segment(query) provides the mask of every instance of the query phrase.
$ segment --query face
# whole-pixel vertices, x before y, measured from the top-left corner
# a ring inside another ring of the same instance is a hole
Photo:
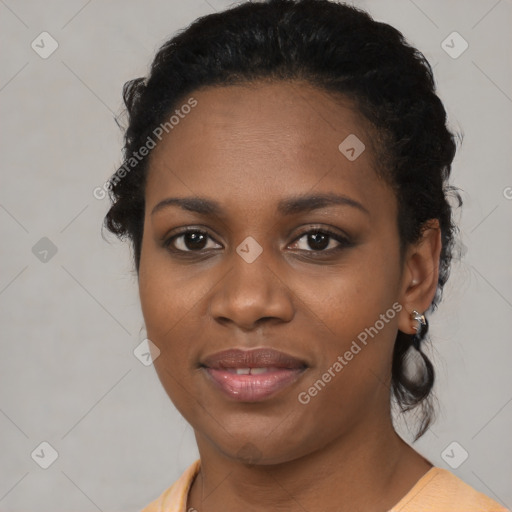
[[[276,82],[201,89],[192,94],[198,104],[172,128],[151,154],[145,194],[146,207],[139,276],[141,303],[148,336],[161,352],[154,362],[159,378],[174,404],[194,429],[199,442],[230,458],[243,459],[249,450],[253,459],[261,463],[287,462],[314,452],[344,436],[377,428],[389,414],[389,388],[393,346],[396,334],[403,270],[400,258],[396,200],[392,189],[374,172],[378,159],[372,147],[370,127],[352,105],[306,84]]]

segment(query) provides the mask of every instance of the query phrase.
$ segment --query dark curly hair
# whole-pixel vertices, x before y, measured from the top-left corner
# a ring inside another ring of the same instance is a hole
[[[460,195],[447,183],[456,149],[455,138],[446,126],[446,112],[436,92],[432,70],[422,53],[409,45],[399,31],[387,24],[374,21],[369,14],[354,7],[325,0],[268,0],[259,3],[247,2],[221,12],[202,17],[162,45],[155,57],[148,77],[135,78],[124,85],[123,95],[128,114],[128,125],[125,132],[124,163],[107,183],[112,204],[103,224],[121,239],[128,237],[132,242],[135,267],[138,274],[143,231],[145,184],[148,156],[133,161],[133,156],[152,136],[156,127],[162,124],[186,96],[201,87],[248,83],[258,80],[303,80],[330,93],[350,99],[370,122],[377,135],[378,172],[395,190],[399,211],[397,220],[402,250],[419,240],[430,219],[438,219],[442,240],[437,292],[428,312],[436,308],[449,273],[456,227],[452,219],[451,194],[461,203]],[[432,403],[434,368],[421,346],[428,332],[428,322],[418,335],[410,335],[399,331],[394,346],[390,395],[404,412],[420,406],[421,421],[415,440],[424,434],[432,422],[435,410]],[[421,367],[412,378],[406,371],[411,347],[421,356]]]

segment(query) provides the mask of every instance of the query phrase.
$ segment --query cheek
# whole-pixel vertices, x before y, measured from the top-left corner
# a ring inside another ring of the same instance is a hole
[[[148,240],[144,237],[142,247],[138,283],[141,306],[147,330],[153,335],[156,341],[166,342],[167,336],[171,335],[179,321],[191,311],[199,299],[200,290],[195,289],[190,278],[185,279],[186,272],[172,266],[164,250],[154,246],[153,241]]]
[[[315,312],[315,318],[321,321],[334,339],[341,338],[346,342],[354,338],[366,328],[371,327],[397,301],[400,281],[400,268],[397,254],[388,249],[389,253],[375,247],[362,250],[350,258],[349,264],[326,270],[324,267],[319,274],[303,274],[296,277],[295,290],[302,302]],[[395,315],[392,309],[390,322],[386,323],[386,330],[389,330],[388,323],[395,325]]]
[[[219,280],[217,271],[194,270],[192,266],[172,264],[165,251],[152,248],[142,252],[139,276],[139,292],[142,310],[148,338],[160,349],[160,355],[155,361],[155,368],[165,388],[170,395],[181,394],[179,382],[191,381],[196,370],[198,342],[204,343],[205,324],[210,324],[207,314],[208,304],[206,299],[212,288]]]
[[[179,329],[180,322],[193,307],[191,294],[185,293],[180,293],[181,289],[179,281],[175,273],[169,271],[156,250],[145,250],[143,245],[139,274],[139,291],[140,301],[148,338],[157,345],[161,352],[160,359],[166,359],[166,353],[169,349],[175,334]],[[179,349],[179,345],[172,347],[173,352]]]
[[[337,307],[331,306],[331,320],[325,320],[330,329],[329,338],[314,340],[319,363],[304,382],[297,396],[297,400],[303,407],[303,416],[311,420],[310,426],[303,425],[306,429],[319,422],[325,425],[331,424],[333,435],[337,428],[347,428],[367,414],[381,415],[383,405],[388,403],[394,341],[396,336],[398,312],[402,307],[396,302],[392,303],[382,296],[380,302],[371,293],[368,297],[358,298],[350,296],[344,298],[351,299]]]
[[[319,405],[315,414],[323,414],[320,402],[332,403],[334,407],[358,408],[386,390],[390,377],[393,348],[397,330],[398,313],[403,307],[397,302],[398,296],[400,269],[398,255],[392,248],[385,252],[385,248],[361,251],[360,257],[354,258],[352,264],[344,268],[333,269],[330,276],[321,280],[301,277],[301,294],[309,309],[315,312],[314,318],[324,333],[311,341],[316,345],[315,352],[320,356],[314,373],[305,385],[306,399]]]
[[[194,317],[197,313],[194,309],[199,299],[192,289],[186,288],[179,278],[179,274],[169,271],[168,265],[161,261],[159,255],[147,253],[141,257],[141,263],[139,273],[139,292],[141,305],[148,338],[157,346],[160,352],[158,357],[154,361],[154,367],[162,386],[173,403],[183,416],[190,420],[190,396],[186,382],[193,370],[191,366],[193,358],[191,352],[193,345],[190,339],[194,337]]]

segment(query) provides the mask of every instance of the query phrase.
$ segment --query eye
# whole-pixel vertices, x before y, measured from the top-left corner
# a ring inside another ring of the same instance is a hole
[[[197,252],[214,248],[216,247],[208,247],[207,244],[208,239],[213,240],[208,234],[207,232],[199,230],[196,228],[189,228],[173,236],[163,243],[165,247],[174,252]]]
[[[295,248],[309,252],[315,252],[330,253],[352,245],[350,241],[347,237],[324,228],[316,228],[303,233],[294,241]],[[308,251],[307,246],[311,247],[313,249]],[[300,241],[304,239],[302,246]]]
[[[290,247],[296,249],[312,253],[331,253],[353,245],[347,237],[324,228],[316,228],[303,232]],[[205,231],[192,227],[184,230],[172,236],[164,242],[164,247],[175,253],[197,253],[223,247],[214,241],[212,237]],[[214,243],[208,246],[209,241]],[[308,245],[312,250],[307,249]]]

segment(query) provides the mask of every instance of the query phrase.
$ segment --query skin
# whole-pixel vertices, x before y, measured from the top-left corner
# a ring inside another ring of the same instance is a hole
[[[397,331],[415,333],[411,310],[425,311],[435,296],[441,245],[439,228],[434,221],[421,240],[400,257],[396,199],[390,186],[374,172],[379,159],[372,145],[372,127],[347,100],[336,98],[308,84],[295,82],[258,82],[243,86],[207,87],[192,93],[198,104],[152,151],[145,194],[146,210],[139,276],[140,298],[148,336],[161,351],[153,364],[170,399],[195,431],[202,467],[192,486],[187,506],[201,511],[259,510],[385,511],[394,506],[433,465],[397,436],[390,419],[390,393],[392,350]],[[233,347],[244,348],[272,347],[308,362],[308,368],[294,384],[261,403],[234,402],[213,387],[197,364],[206,356]],[[307,405],[297,401],[298,392],[305,391],[343,354],[362,331],[375,323],[396,302],[403,307]],[[285,215],[277,214],[277,202],[295,195],[337,193],[358,202],[363,209],[344,204]],[[217,201],[223,210],[219,217],[191,212],[174,205],[150,213],[163,198],[199,196]],[[315,228],[326,228],[348,236],[352,243],[345,247],[331,237],[319,248],[305,233]],[[350,134],[356,134],[367,148],[355,161],[348,161],[337,146]],[[164,242],[189,225],[210,235],[198,246],[181,236],[166,248]],[[235,250],[250,235],[263,249],[257,259],[249,264]],[[176,250],[189,251],[180,257]]]

